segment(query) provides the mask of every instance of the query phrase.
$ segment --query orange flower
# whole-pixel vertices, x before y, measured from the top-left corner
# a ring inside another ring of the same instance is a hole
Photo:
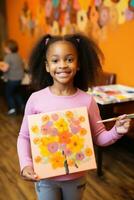
[[[35,160],[36,163],[40,163],[42,160],[43,159],[39,156],[36,156],[34,160]]]
[[[83,136],[87,134],[87,130],[85,128],[81,128],[80,133],[81,136]]]
[[[74,166],[75,164],[74,160],[73,159],[69,159],[67,160],[68,166]]]
[[[40,140],[40,139],[36,137],[36,138],[33,139],[33,143],[35,144],[39,144]]]
[[[80,116],[79,118],[80,122],[84,122],[85,121],[85,117],[84,116]]]
[[[71,133],[70,133],[66,131],[66,132],[59,133],[59,143],[65,143],[66,144],[70,142]]]
[[[43,117],[42,115],[42,122],[46,122],[49,121],[50,117],[48,115],[44,115]]]
[[[68,110],[65,114],[67,118],[73,118],[73,112],[69,111]]]
[[[87,156],[91,156],[93,153],[91,148],[86,148],[85,151],[85,155]]]

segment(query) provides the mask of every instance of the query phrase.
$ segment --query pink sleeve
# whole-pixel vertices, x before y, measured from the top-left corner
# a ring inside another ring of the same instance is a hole
[[[112,129],[108,131],[106,130],[104,124],[102,123],[97,123],[97,121],[101,120],[99,109],[94,99],[92,97],[92,101],[89,108],[89,118],[91,129],[93,140],[96,145],[102,146],[106,146],[110,145],[114,143],[123,136],[120,135],[116,132],[115,125]]]
[[[22,172],[22,169],[26,166],[33,166],[32,161],[31,153],[30,142],[28,126],[28,122],[27,117],[29,114],[33,114],[32,111],[32,106],[31,108],[32,102],[30,97],[26,105],[25,112],[22,122],[18,138],[17,143],[17,148],[19,160],[21,170]]]

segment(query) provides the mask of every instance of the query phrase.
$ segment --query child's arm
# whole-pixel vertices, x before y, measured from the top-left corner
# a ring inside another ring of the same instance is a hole
[[[0,61],[0,70],[4,72],[8,71],[9,67],[9,63],[8,65],[6,62]]]
[[[120,116],[115,124],[111,130],[107,131],[103,123],[96,123],[101,120],[100,113],[97,105],[94,99],[93,98],[90,106],[89,109],[89,118],[91,129],[92,134],[94,143],[97,145],[102,146],[106,146],[110,145],[114,143],[119,139],[125,134],[126,134],[129,128],[130,124],[130,119],[127,118],[126,115]]]
[[[32,158],[31,153],[30,140],[28,126],[28,115],[33,114],[32,111],[32,104],[33,106],[32,98],[30,97],[26,105],[25,112],[22,123],[20,131],[17,142],[18,158],[19,156],[20,168],[22,177],[27,180],[32,180],[36,181],[37,179],[37,177],[35,173],[34,174]]]

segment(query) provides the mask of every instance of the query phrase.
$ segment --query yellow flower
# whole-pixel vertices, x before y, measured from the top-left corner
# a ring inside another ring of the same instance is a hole
[[[46,146],[50,143],[58,142],[59,139],[58,136],[50,136],[46,137],[42,137],[40,141],[40,142],[42,145]]]
[[[59,168],[60,168],[64,167],[64,163],[65,159],[64,155],[60,152],[55,152],[57,153],[52,154],[52,156],[51,156],[49,161],[50,161],[51,164],[54,169]]]
[[[66,121],[62,118],[59,119],[59,120],[54,123],[59,132],[64,132],[68,130],[68,125]]]
[[[32,132],[37,134],[38,132],[39,134],[39,129],[38,125],[33,125],[31,128],[31,130]]]
[[[45,146],[41,144],[42,145],[39,145],[40,154],[45,157],[48,157],[51,153],[50,151],[49,153],[49,149],[48,151],[47,146]]]
[[[78,152],[83,148],[84,144],[84,139],[80,137],[77,135],[73,135],[70,139],[70,141],[68,145],[67,146],[73,153],[77,153]]]
[[[91,156],[93,153],[91,148],[86,148],[85,151],[85,155],[87,156]]]
[[[43,137],[40,139],[40,143],[45,146],[48,144],[48,137]]]
[[[59,138],[58,140],[58,136],[50,136],[48,137],[42,137],[40,140],[39,148],[41,155],[47,157],[51,155],[51,152],[49,151],[48,146],[53,143],[58,142]]]

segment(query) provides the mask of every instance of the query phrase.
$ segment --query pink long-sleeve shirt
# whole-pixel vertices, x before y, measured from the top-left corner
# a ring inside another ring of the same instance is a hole
[[[105,126],[101,123],[97,123],[97,121],[101,119],[98,107],[95,101],[92,96],[83,91],[79,89],[78,88],[76,93],[70,96],[59,96],[52,94],[49,88],[49,87],[46,88],[41,90],[33,93],[28,100],[26,105],[25,112],[19,134],[17,144],[18,153],[21,171],[24,167],[29,166],[33,166],[31,152],[30,141],[28,125],[28,115],[34,114],[45,113],[54,111],[74,108],[81,107],[86,107],[88,112],[91,131],[92,136],[93,140],[94,143],[100,146],[107,146],[112,144],[122,137],[122,136],[117,133],[114,126],[110,131],[106,131]],[[77,178],[84,175],[86,173],[84,172],[81,172],[77,173],[66,175],[61,176],[53,178],[53,179],[58,180],[69,180]]]

